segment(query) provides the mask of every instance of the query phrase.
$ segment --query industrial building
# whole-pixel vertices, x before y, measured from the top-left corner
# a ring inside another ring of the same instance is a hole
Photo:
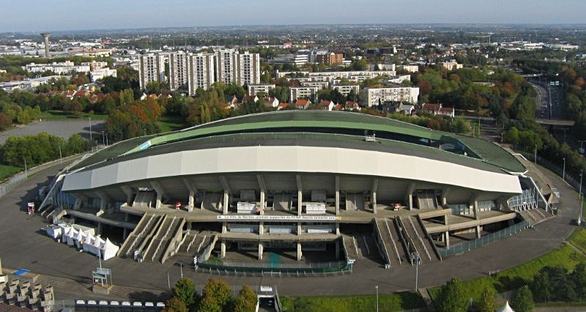
[[[104,226],[119,230],[121,246],[118,255],[142,261],[165,261],[172,256],[184,254],[199,257],[204,262],[213,254],[226,261],[239,252],[252,252],[261,261],[268,250],[290,253],[292,260],[308,261],[304,255],[315,253],[327,261],[354,261],[365,247],[377,251],[387,268],[412,262],[416,255],[423,264],[441,260],[452,247],[493,235],[523,222],[551,217],[546,201],[525,167],[516,157],[499,146],[481,139],[436,131],[391,119],[358,113],[292,110],[248,115],[221,120],[170,133],[141,137],[123,141],[90,155],[61,173],[40,210],[52,218],[92,224],[100,230]]]

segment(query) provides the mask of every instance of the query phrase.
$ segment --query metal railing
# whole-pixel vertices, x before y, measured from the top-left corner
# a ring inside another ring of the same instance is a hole
[[[478,239],[467,241],[454,245],[449,248],[438,248],[438,251],[442,257],[460,254],[471,251],[471,250],[483,247],[493,242],[501,240],[512,236],[528,228],[529,224],[525,221],[522,221],[516,224],[499,231],[488,234]]]
[[[206,262],[198,263],[198,270],[212,274],[225,275],[260,275],[283,276],[319,276],[343,274],[352,272],[352,264],[346,261],[335,261],[337,262],[305,263],[294,264],[296,263],[279,264],[226,262],[216,263]]]

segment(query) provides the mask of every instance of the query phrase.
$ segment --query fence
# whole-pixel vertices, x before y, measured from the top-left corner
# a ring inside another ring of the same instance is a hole
[[[449,249],[445,248],[438,248],[439,254],[443,257],[460,254],[471,251],[471,250],[483,247],[493,242],[501,240],[507,238],[516,234],[520,232],[529,227],[529,224],[525,221],[516,224],[499,231],[485,235],[479,239],[464,242],[450,247]]]
[[[61,163],[66,163],[74,160],[83,156],[85,154],[76,154],[39,165],[22,172],[16,174],[11,177],[6,181],[0,185],[0,198],[4,196],[27,179],[28,177],[33,175],[41,171]]]
[[[275,276],[296,276],[300,277],[305,276],[323,276],[343,274],[352,272],[352,264],[345,261],[338,261],[336,262],[329,262],[309,264],[264,264],[227,262],[217,263],[206,262],[198,263],[198,270],[212,274],[225,275],[241,275],[262,276],[266,275]]]
[[[563,177],[563,161],[561,158],[559,164],[554,163],[538,155],[537,158],[537,164],[542,166],[557,174],[558,176]],[[578,191],[580,182],[579,172],[577,176],[573,175],[574,173],[566,170],[565,175],[565,181]],[[523,156],[529,160],[535,162],[535,155],[530,155],[526,153],[522,153]],[[584,179],[583,188],[586,183],[586,179]]]

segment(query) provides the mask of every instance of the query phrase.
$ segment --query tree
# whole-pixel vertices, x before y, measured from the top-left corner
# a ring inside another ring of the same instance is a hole
[[[436,305],[437,311],[442,312],[466,312],[468,305],[468,299],[466,295],[462,284],[460,280],[456,278],[454,278],[449,281],[445,285],[441,287],[438,297],[436,301]]]
[[[481,295],[480,300],[478,304],[478,310],[481,312],[494,312],[496,308],[495,307],[495,300],[496,292],[494,288],[490,286],[485,288]]]
[[[172,297],[165,303],[165,307],[163,311],[166,312],[186,312],[189,310],[188,309],[185,303],[178,298],[176,297]]]
[[[178,280],[174,287],[172,291],[174,297],[175,297],[185,304],[186,307],[192,308],[196,303],[198,299],[198,296],[196,288],[192,280],[185,278],[181,278],[183,279]]]
[[[204,288],[201,301],[199,307],[199,312],[216,312],[229,311],[229,306],[232,299],[231,294],[231,290],[227,283],[220,279],[209,279]]]
[[[575,286],[575,290],[576,296],[578,299],[583,300],[586,298],[586,263],[581,262],[577,265],[574,270],[571,274],[571,279],[573,282]]]
[[[511,307],[517,312],[529,312],[534,309],[534,305],[533,296],[531,291],[528,286],[524,286],[519,289],[515,291],[511,299]]]
[[[257,300],[257,296],[253,289],[246,285],[244,285],[237,296],[234,301],[233,310],[235,312],[254,312],[256,309]]]

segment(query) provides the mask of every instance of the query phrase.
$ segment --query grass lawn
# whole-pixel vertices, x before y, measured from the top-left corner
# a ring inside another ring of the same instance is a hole
[[[0,182],[2,182],[6,180],[10,177],[19,172],[23,170],[22,168],[18,167],[11,166],[7,165],[0,165]]]
[[[160,118],[158,122],[159,126],[160,126],[161,132],[166,132],[178,130],[179,130],[184,128],[188,126],[183,122],[183,119],[179,116],[169,116],[165,115]]]
[[[82,113],[76,114],[69,112],[54,110],[48,110],[50,111],[43,112],[40,119],[47,120],[56,120],[79,119],[87,119],[91,117],[93,121],[94,120],[106,120],[108,116],[107,114]]]
[[[303,297],[282,297],[283,310],[287,312],[303,311],[322,312],[343,312],[366,311],[376,311],[376,295],[364,295],[362,296],[325,296]],[[388,311],[400,311],[425,307],[424,303],[418,294],[407,292],[387,295],[379,295],[379,311],[383,312]]]

